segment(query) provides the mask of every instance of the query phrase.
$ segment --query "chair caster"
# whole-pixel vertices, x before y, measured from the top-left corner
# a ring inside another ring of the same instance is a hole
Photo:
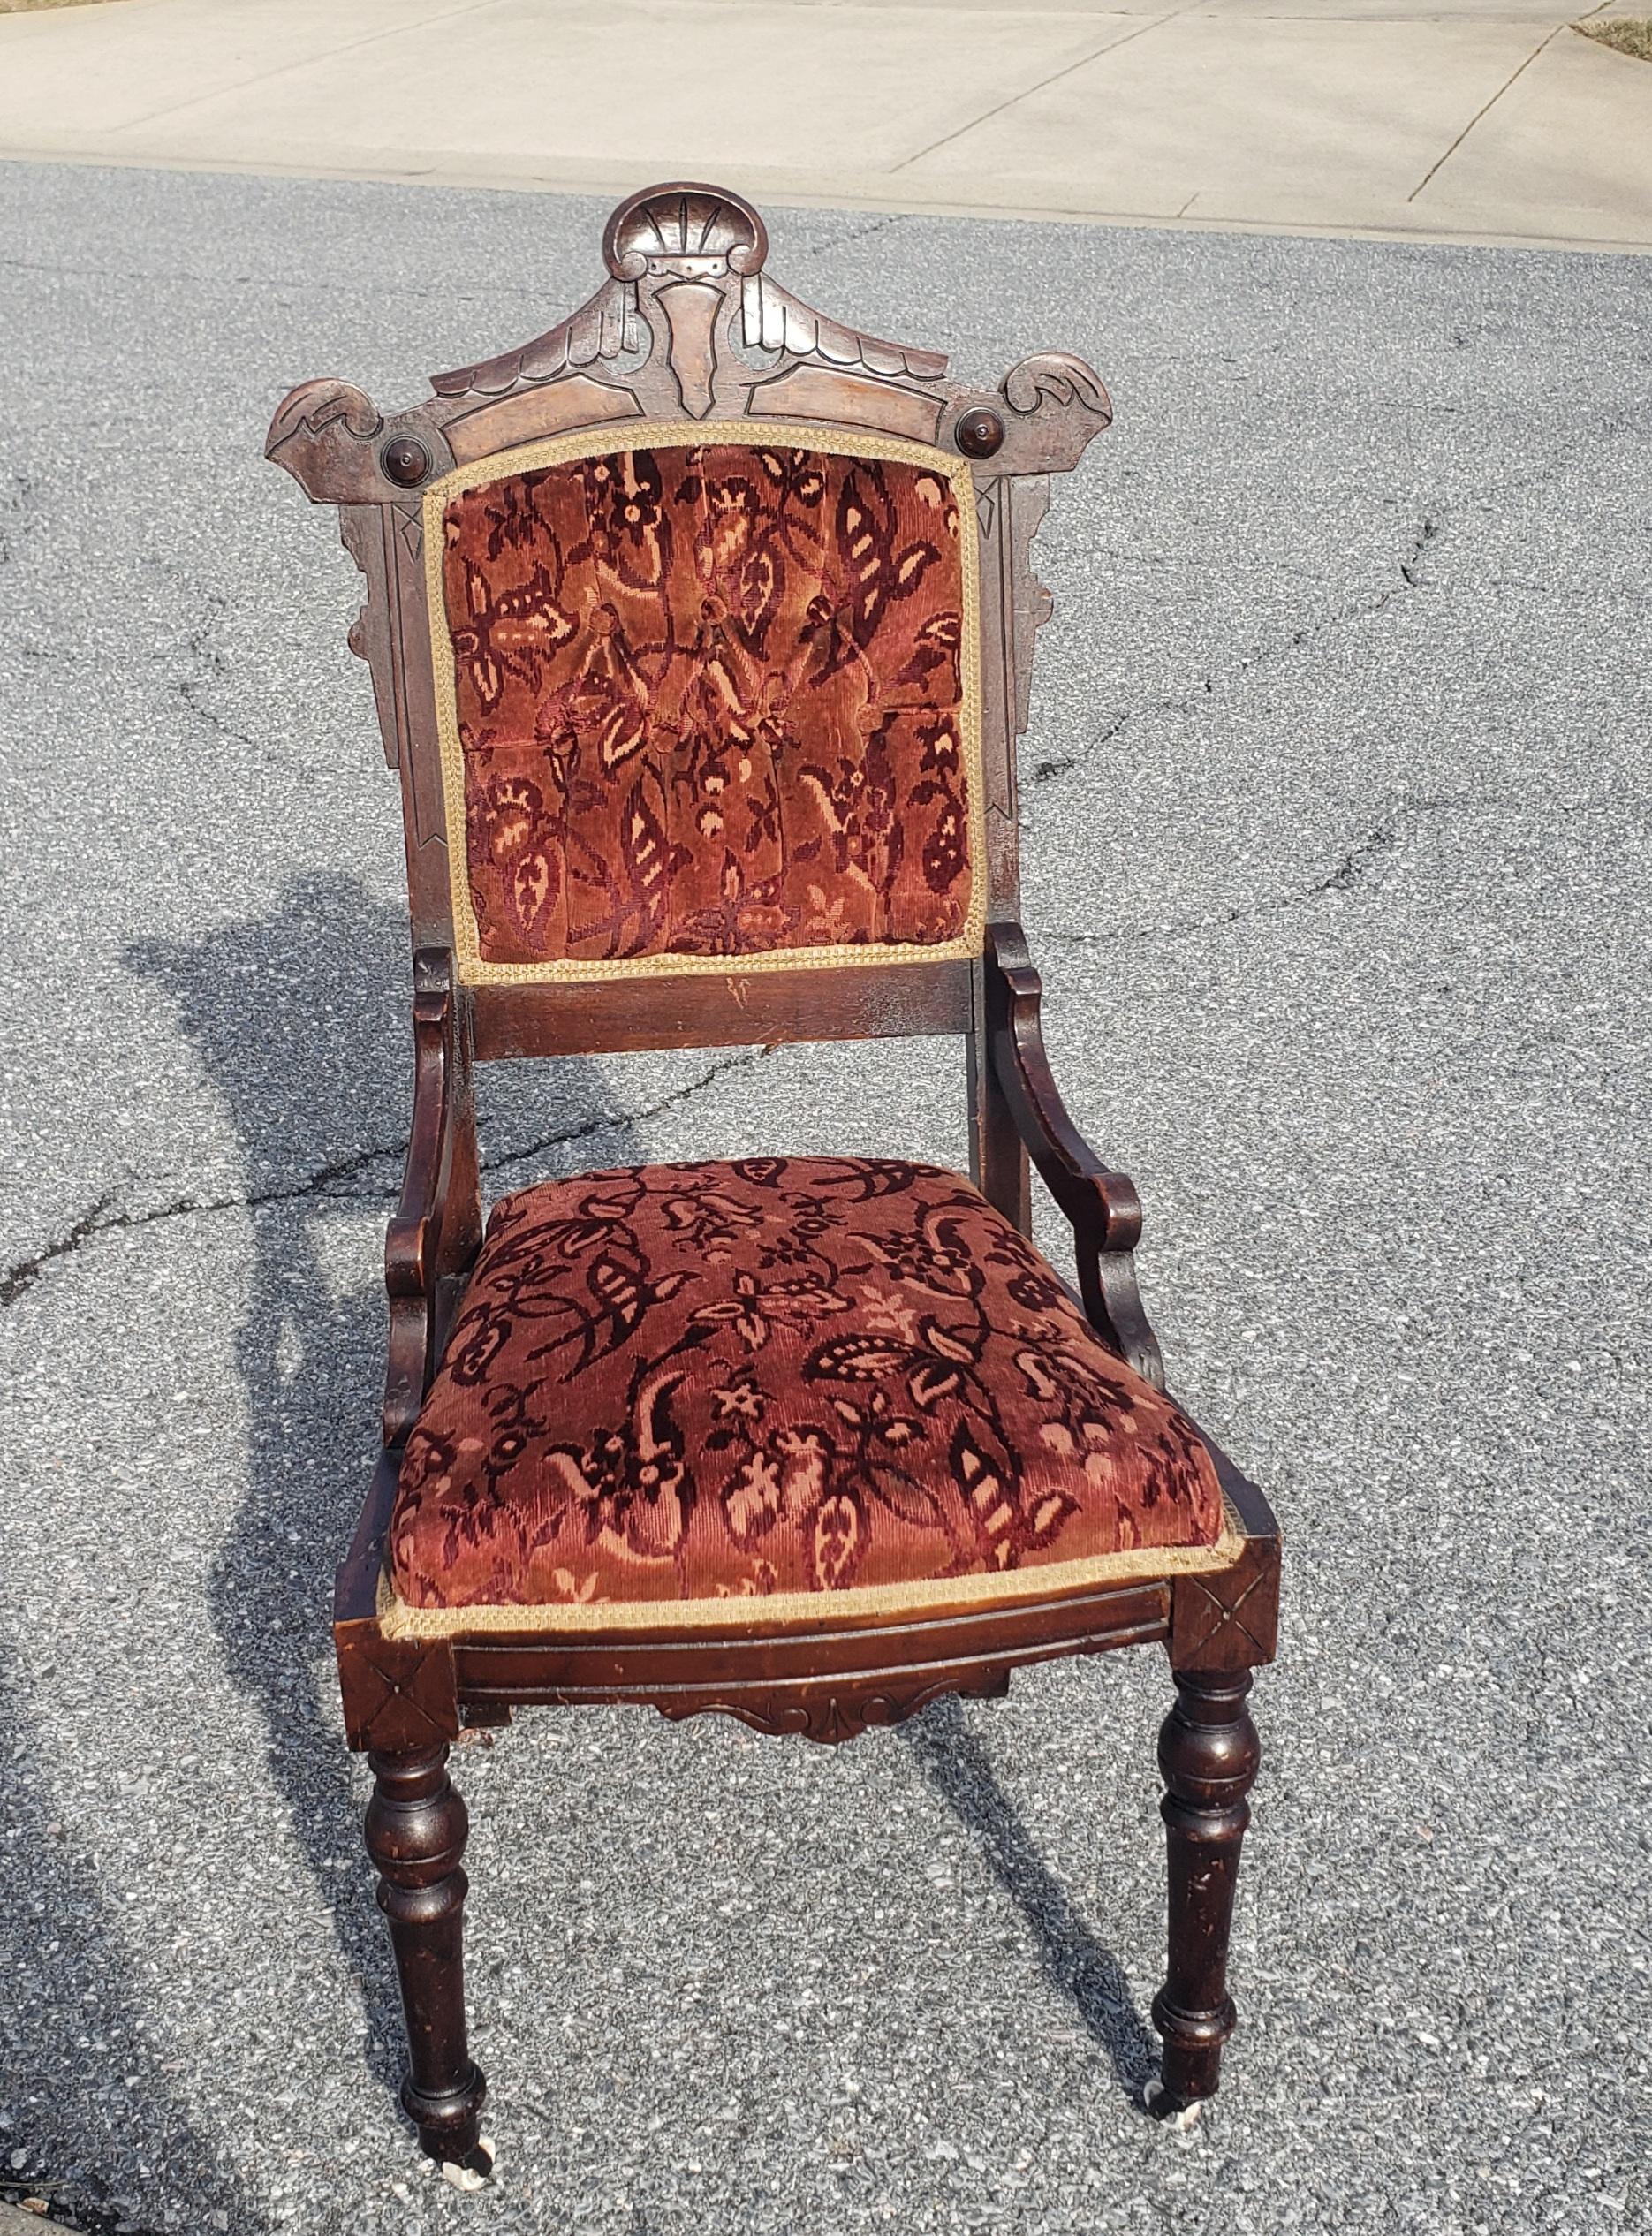
[[[457,2161],[443,2156],[439,2146],[428,2153],[436,2159],[442,2178],[452,2187],[464,2193],[475,2193],[491,2185],[496,2159],[496,2148],[492,2139],[484,2135],[480,2138],[476,2145]]]
[[[1143,2093],[1143,2105],[1149,2117],[1163,2125],[1179,2132],[1188,2132],[1199,2123],[1208,2099],[1199,2098],[1185,2102],[1166,2090],[1161,2080],[1156,2076],[1147,2081]]]

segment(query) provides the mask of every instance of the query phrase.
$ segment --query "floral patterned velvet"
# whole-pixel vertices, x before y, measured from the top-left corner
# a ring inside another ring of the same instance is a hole
[[[1100,1345],[1041,1257],[968,1182],[951,1173],[898,1162],[799,1157],[621,1170],[534,1187],[499,1203],[436,1381],[406,1450],[391,1529],[393,1583],[411,1607],[671,1601],[909,1584],[1083,1560],[1136,1548],[1210,1546],[1222,1532],[1221,1497],[1209,1454],[1185,1416]]]
[[[469,879],[482,962],[512,963],[754,952],[863,943],[943,943],[964,932],[971,912],[970,812],[961,714],[962,579],[956,496],[945,476],[898,462],[735,445],[626,451],[504,478],[455,497],[446,508],[443,582],[464,771]]]

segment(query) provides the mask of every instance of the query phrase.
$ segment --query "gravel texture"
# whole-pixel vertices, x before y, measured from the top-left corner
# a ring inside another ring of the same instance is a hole
[[[600,204],[572,200],[0,165],[0,657],[5,688],[4,1366],[0,2180],[143,2232],[1574,2232],[1648,2230],[1647,1050],[1647,266],[1625,258],[777,212],[775,267],[800,293],[991,378],[1030,347],[1077,347],[1112,383],[1119,422],[1057,501],[1041,550],[1056,597],[1025,754],[1029,925],[1050,982],[1054,1054],[1080,1119],[1146,1195],[1145,1277],[1180,1391],[1273,1495],[1291,1540],[1282,1656],[1255,1701],[1265,1747],[1232,1964],[1243,2021],[1218,2107],[1186,2138],[1138,2111],[1163,1926],[1153,1737],[1170,1688],[1156,1654],[1065,1665],[834,1753],[640,1712],[541,1714],[455,1758],[472,1809],[473,2026],[504,2153],[496,2187],[465,2200],[424,2169],[394,2108],[395,1991],[356,1832],[364,1775],[341,1747],[326,1628],[330,1571],[367,1481],[382,1354],[376,1255],[407,1110],[399,821],[345,630],[360,592],[330,524],[259,457],[269,410],[296,379],[338,370],[395,404],[424,375],[537,331],[595,283]],[[851,1148],[960,1158],[962,1067],[941,1045],[571,1062],[484,1080],[490,1184],[630,1158]]]

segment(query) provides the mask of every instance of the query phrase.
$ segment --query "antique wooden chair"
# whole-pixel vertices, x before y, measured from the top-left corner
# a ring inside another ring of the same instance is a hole
[[[1076,1133],[1044,1059],[1038,980],[1019,923],[1015,741],[1027,724],[1033,639],[1051,606],[1029,563],[1052,472],[1070,469],[1111,416],[1102,383],[1072,356],[1027,356],[990,393],[951,382],[942,355],[869,338],[807,307],[769,276],[762,221],[736,193],[676,184],[631,196],[605,227],[607,279],[587,304],[537,341],[433,381],[434,398],[390,416],[341,379],[301,385],[276,413],[267,454],[340,517],[368,594],[349,641],[369,663],[387,758],[401,777],[412,913],[415,1101],[404,1188],[389,1231],[390,1359],[381,1459],[337,1587],[335,1633],[349,1746],[371,1751],[367,1836],[400,1974],[411,2061],[402,2098],[429,2153],[478,2178],[490,2163],[462,2001],[465,1809],[446,1773],[450,1741],[527,1703],[637,1702],[838,1742],[948,1694],[1002,1694],[1016,1665],[1163,1640],[1178,1693],[1159,1746],[1169,1836],[1169,1972],[1152,2013],[1165,2046],[1153,2109],[1184,2117],[1214,2092],[1234,2015],[1224,1979],[1234,1879],[1259,1749],[1245,1700],[1274,1644],[1280,1550],[1265,1501],[1170,1400],[1133,1270],[1139,1198]],[[521,1190],[481,1219],[472,1064],[496,1058],[889,1035],[964,1037],[974,1179],[890,1159],[777,1158],[613,1171]],[[1072,1227],[1080,1288],[1069,1292],[1030,1245],[1029,1158]]]

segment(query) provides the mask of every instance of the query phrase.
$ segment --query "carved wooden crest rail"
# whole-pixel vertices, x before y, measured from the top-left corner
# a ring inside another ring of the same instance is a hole
[[[540,337],[481,363],[432,376],[433,399],[386,415],[360,390],[340,379],[311,380],[285,398],[270,428],[266,451],[320,502],[396,504],[435,474],[548,433],[634,419],[802,418],[872,427],[944,446],[1011,476],[1069,469],[1111,418],[1110,400],[1095,373],[1078,358],[1054,352],[1024,358],[991,392],[948,380],[944,355],[866,336],[808,307],[767,271],[768,234],[759,214],[739,197],[710,186],[686,186],[634,194],[612,215],[602,240],[610,277],[585,305]]]

